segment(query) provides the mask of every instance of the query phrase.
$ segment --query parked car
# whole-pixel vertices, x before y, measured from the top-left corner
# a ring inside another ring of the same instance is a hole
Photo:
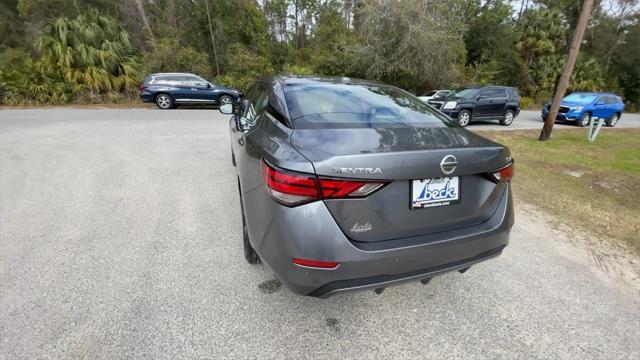
[[[509,149],[460,127],[448,117],[430,107],[406,91],[381,83],[346,78],[294,77],[259,78],[240,103],[221,105],[220,112],[230,115],[231,159],[237,173],[245,259],[252,264],[264,261],[284,284],[297,294],[324,297],[346,290],[369,288],[378,289],[409,280],[427,282],[434,276],[450,271],[464,272],[472,265],[499,255],[508,243],[514,216],[510,180],[515,170]]]
[[[430,105],[441,111],[449,116],[453,119],[457,119],[458,124],[463,127],[476,120],[488,120],[495,119],[499,120],[501,125],[508,126],[512,124],[515,118],[520,113],[520,98],[515,88],[500,86],[486,86],[482,87],[469,87],[458,89],[452,94],[444,98],[433,99],[428,101]]]
[[[218,105],[231,103],[242,97],[242,92],[235,89],[215,84],[206,80],[199,76],[187,73],[159,73],[146,76],[140,87],[140,97],[142,101],[155,103],[159,108],[164,110],[174,108],[180,104],[213,104]]]
[[[620,119],[624,109],[624,103],[620,97],[609,93],[581,92],[575,92],[562,99],[556,121],[571,121],[581,127],[588,125],[592,117],[601,119],[605,119],[605,125],[611,127],[616,126]],[[541,116],[543,121],[546,119],[551,107],[551,102],[549,102],[543,107]]]
[[[453,92],[450,90],[433,90],[428,92],[423,95],[418,97],[421,100],[425,102],[434,98],[446,97],[447,96],[451,94]]]

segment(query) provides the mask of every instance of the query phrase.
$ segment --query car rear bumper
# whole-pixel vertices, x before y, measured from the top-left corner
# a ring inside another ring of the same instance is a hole
[[[481,224],[434,234],[372,243],[359,243],[348,239],[335,222],[323,202],[316,202],[293,208],[288,208],[278,205],[281,209],[274,211],[264,237],[252,244],[265,263],[271,267],[281,281],[296,294],[325,297],[344,291],[389,286],[403,282],[422,279],[465,268],[482,261],[498,256],[509,242],[509,233],[514,221],[510,185],[507,185],[494,215]],[[339,262],[335,269],[317,269],[293,264],[293,258],[311,260]],[[264,192],[260,187],[252,192]]]
[[[144,91],[139,94],[139,98],[144,102],[154,102],[154,98],[153,94],[149,92]]]

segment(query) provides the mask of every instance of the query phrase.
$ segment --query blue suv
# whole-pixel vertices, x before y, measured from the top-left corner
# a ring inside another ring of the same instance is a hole
[[[575,92],[562,99],[556,120],[570,121],[575,122],[578,126],[583,127],[588,125],[592,117],[605,120],[606,126],[613,127],[619,122],[624,108],[624,103],[620,97],[609,93],[581,92]],[[545,120],[550,110],[551,102],[549,102],[542,108],[542,119]]]
[[[234,102],[243,97],[242,91],[212,83],[196,75],[187,73],[159,73],[146,76],[140,88],[140,97],[142,101],[154,103],[161,109],[165,110],[174,108],[179,104],[203,104],[222,105]]]

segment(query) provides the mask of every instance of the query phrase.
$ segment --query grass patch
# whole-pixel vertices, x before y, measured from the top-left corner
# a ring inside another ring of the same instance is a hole
[[[484,136],[508,146],[516,162],[516,174],[512,184],[517,197],[533,204],[550,213],[559,221],[585,229],[597,236],[626,242],[640,255],[640,129],[603,129],[594,143],[587,143],[587,129],[572,129],[570,130],[554,130],[551,141],[545,142],[536,141],[540,130],[479,132]]]

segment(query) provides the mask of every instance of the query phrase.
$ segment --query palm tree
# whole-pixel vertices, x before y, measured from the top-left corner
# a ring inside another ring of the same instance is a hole
[[[124,31],[116,19],[93,12],[80,15],[73,19],[63,17],[55,19],[45,27],[37,43],[38,47],[43,52],[43,64],[51,71],[60,72],[65,80],[77,90],[87,89],[99,93],[117,91],[129,88],[136,83],[136,62],[135,53],[130,42],[128,33]]]

